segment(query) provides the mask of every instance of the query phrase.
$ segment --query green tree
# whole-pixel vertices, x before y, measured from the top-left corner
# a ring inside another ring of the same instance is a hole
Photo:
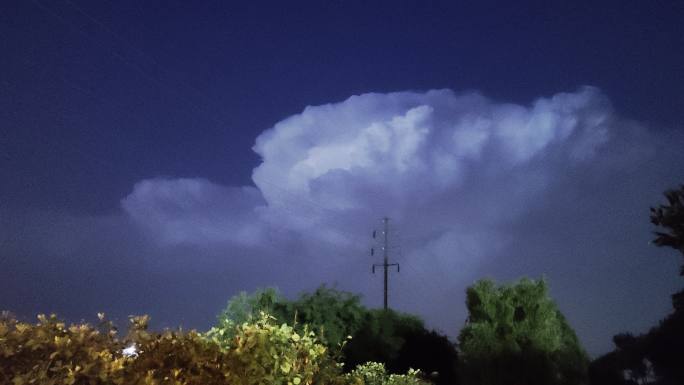
[[[367,311],[360,301],[360,296],[348,292],[342,291],[322,285],[312,293],[302,293],[297,300],[285,303],[284,312],[292,317],[296,314],[297,323],[308,324],[314,330],[329,347],[334,348],[340,346],[350,335],[354,335],[359,329]]]
[[[522,279],[511,285],[498,286],[490,280],[480,280],[467,289],[468,322],[459,335],[459,345],[461,353],[461,373],[464,384],[496,385],[507,384],[586,384],[588,359],[575,334],[548,294],[548,289],[544,280]]]
[[[226,346],[230,343],[240,325],[261,318],[261,313],[269,314],[275,318],[280,322],[291,323],[287,313],[285,304],[286,300],[280,295],[276,288],[270,288],[258,289],[253,293],[249,294],[244,291],[230,298],[226,306],[218,315],[216,328],[223,331],[221,335],[217,337],[217,341]]]
[[[260,317],[260,313],[263,312],[273,315],[274,312],[280,310],[278,305],[284,302],[284,298],[280,295],[277,289],[269,287],[270,288],[258,289],[253,293],[249,294],[243,291],[236,295],[230,298],[226,307],[218,316],[219,321],[229,320],[236,324],[240,324],[251,321],[252,319]]]
[[[323,285],[311,293],[303,293],[295,300],[290,301],[284,298],[273,288],[261,289],[251,294],[241,293],[231,298],[227,306],[218,317],[219,321],[212,334],[213,339],[227,347],[235,335],[236,326],[258,318],[261,312],[273,315],[279,322],[289,324],[299,331],[308,326],[335,357],[344,362],[344,369],[350,370],[369,361],[385,363],[390,373],[405,373],[409,368],[418,369],[427,374],[438,373],[431,379],[438,384],[455,384],[456,377],[457,350],[447,337],[427,330],[422,321],[417,317],[392,311],[370,310],[362,305],[360,296]]]
[[[218,316],[219,325],[238,325],[256,318],[263,312],[275,317],[279,322],[283,322],[300,328],[307,324],[328,347],[335,348],[341,344],[349,335],[353,335],[359,328],[367,310],[360,302],[359,296],[322,285],[312,293],[303,293],[294,301],[287,300],[274,288],[259,289],[250,294],[242,292],[230,299],[226,307]]]

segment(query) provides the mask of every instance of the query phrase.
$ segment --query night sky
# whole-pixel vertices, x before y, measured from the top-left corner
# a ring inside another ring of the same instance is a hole
[[[92,321],[99,310],[120,321],[130,314],[150,313],[156,326],[208,328],[228,299],[240,291],[275,285],[289,298],[324,283],[362,294],[368,307],[382,306],[382,278],[371,274],[372,229],[380,229],[384,215],[390,217],[390,262],[401,262],[401,272],[390,276],[390,307],[422,316],[429,326],[455,337],[466,319],[464,288],[484,276],[507,282],[522,276],[547,277],[552,295],[592,356],[611,350],[611,336],[621,331],[644,332],[670,311],[670,295],[681,287],[675,252],[654,248],[648,208],[662,202],[662,191],[684,183],[684,3],[680,1],[529,2],[445,1],[323,1],[301,2],[6,0],[0,2],[0,307],[27,318],[41,312],[55,312],[67,319]]]

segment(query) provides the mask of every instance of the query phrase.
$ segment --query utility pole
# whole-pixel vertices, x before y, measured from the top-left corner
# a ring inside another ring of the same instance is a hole
[[[372,273],[375,274],[375,267],[382,266],[384,271],[384,303],[384,310],[388,310],[388,266],[396,266],[399,273],[400,267],[398,263],[389,264],[389,218],[385,217],[383,220],[383,248],[382,246],[384,260],[382,264],[372,264]],[[376,231],[373,231],[373,238],[376,238]],[[371,251],[371,255],[374,255],[374,250],[372,247]]]

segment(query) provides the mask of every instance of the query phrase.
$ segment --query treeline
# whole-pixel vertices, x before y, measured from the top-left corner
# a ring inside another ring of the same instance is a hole
[[[259,290],[251,294],[241,293],[230,300],[226,308],[218,317],[218,328],[209,332],[216,337],[216,330],[233,330],[236,325],[258,318],[260,314],[270,314],[293,325],[297,329],[310,328],[330,351],[336,352],[336,359],[349,369],[366,362],[383,362],[391,373],[403,373],[412,368],[420,370],[431,381],[438,385],[463,383],[470,384],[504,384],[508,383],[543,384],[581,384],[586,382],[589,361],[576,336],[550,297],[545,281],[523,279],[513,284],[498,286],[493,281],[483,280],[467,289],[468,322],[459,335],[458,347],[442,334],[426,329],[422,320],[415,316],[388,310],[367,309],[362,305],[358,296],[322,286],[312,293],[304,293],[298,299],[290,301],[280,296],[274,288]],[[234,336],[224,333],[218,341],[230,341]]]

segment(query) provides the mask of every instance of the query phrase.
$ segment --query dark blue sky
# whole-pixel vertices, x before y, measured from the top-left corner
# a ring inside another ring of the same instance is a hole
[[[624,116],[677,128],[684,119],[684,62],[683,3],[676,1],[551,2],[482,2],[478,1],[398,2],[317,1],[296,3],[207,1],[200,4],[177,1],[3,1],[0,16],[0,106],[4,158],[0,178],[11,182],[0,190],[0,200],[12,206],[65,208],[78,212],[100,212],[114,209],[136,180],[154,176],[202,176],[227,184],[248,184],[251,170],[259,161],[251,149],[255,136],[283,117],[299,112],[304,106],[338,101],[356,93],[441,88],[476,89],[495,99],[525,104],[538,97],[588,84],[600,87]]]
[[[391,215],[403,238],[402,275],[396,282],[396,307],[419,314],[453,338],[465,316],[463,289],[485,275],[506,281],[523,275],[548,277],[555,297],[592,355],[609,349],[612,333],[644,330],[666,314],[670,295],[678,286],[675,257],[649,246],[648,207],[660,201],[662,190],[684,182],[684,27],[683,1],[387,1],[315,1],[307,2],[7,0],[0,2],[0,306],[28,316],[40,311],[55,311],[74,320],[105,310],[119,316],[145,311],[164,324],[206,328],[230,294],[260,286],[279,285],[288,296],[326,281],[365,295],[368,306],[377,306],[380,281],[369,274],[368,235],[378,217]]]

